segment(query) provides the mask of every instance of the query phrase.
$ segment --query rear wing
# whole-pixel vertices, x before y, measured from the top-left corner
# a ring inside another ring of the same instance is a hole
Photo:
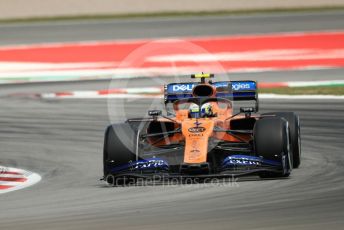
[[[257,83],[256,81],[245,81],[228,81],[212,82],[208,82],[216,88],[216,97],[223,98],[230,100],[237,101],[255,101],[256,112],[258,111],[259,107]],[[192,91],[194,87],[201,83],[195,82],[189,82],[185,83],[172,83],[164,86],[164,100],[165,104],[172,103],[177,100],[193,98]]]

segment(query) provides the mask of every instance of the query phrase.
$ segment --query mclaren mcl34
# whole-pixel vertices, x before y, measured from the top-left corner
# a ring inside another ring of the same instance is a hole
[[[146,118],[139,118],[129,119],[123,123],[113,124],[107,127],[105,134],[103,157],[104,180],[111,184],[118,178],[131,178],[149,178],[153,177],[164,178],[197,178],[228,177],[255,174],[263,178],[280,178],[289,176],[293,168],[298,168],[301,160],[300,118],[293,112],[274,112],[258,114],[259,103],[257,89],[257,81],[226,81],[212,82],[213,74],[196,74],[191,76],[190,82],[182,83],[172,83],[164,86],[164,103],[167,112],[163,114],[161,110],[150,110]],[[251,106],[236,108],[236,114],[233,107],[237,100],[239,104],[245,101],[252,101]]]

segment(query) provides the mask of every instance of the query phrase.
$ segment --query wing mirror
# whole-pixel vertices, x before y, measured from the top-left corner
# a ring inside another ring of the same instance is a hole
[[[245,117],[247,118],[251,116],[251,113],[255,112],[255,108],[253,107],[240,107],[240,111],[241,113],[245,113]]]
[[[149,110],[148,113],[148,115],[154,117],[161,116],[162,115],[162,111],[160,110]]]

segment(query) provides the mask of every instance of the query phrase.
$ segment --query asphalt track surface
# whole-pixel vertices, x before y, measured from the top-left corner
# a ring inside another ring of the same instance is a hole
[[[261,112],[276,111],[294,111],[300,115],[302,126],[302,167],[294,171],[290,178],[281,180],[263,180],[253,177],[242,179],[236,183],[220,183],[200,185],[167,185],[109,188],[99,181],[102,170],[102,150],[104,129],[109,123],[108,100],[43,100],[25,95],[9,96],[9,94],[53,91],[71,89],[95,89],[107,87],[110,82],[104,81],[96,82],[16,85],[0,87],[0,129],[1,163],[34,171],[42,175],[43,179],[40,183],[30,188],[6,194],[0,196],[0,227],[5,230],[28,229],[192,229],[343,229],[344,219],[344,160],[343,151],[344,125],[343,121],[344,105],[343,100],[293,100],[261,100]],[[131,100],[111,100],[112,105],[121,109],[124,103],[127,116],[143,115],[151,103],[149,100]],[[119,121],[126,118],[115,113],[113,108],[111,113]],[[285,73],[272,73],[279,80]],[[146,79],[135,83],[145,85],[150,84]],[[338,72],[328,71],[326,77],[330,77]],[[247,79],[256,75],[246,74]],[[301,73],[289,72],[293,76]]]
[[[101,20],[78,21],[49,23],[11,24],[0,24],[0,45],[58,42],[64,42],[94,40],[129,39],[172,37],[218,35],[239,34],[248,34],[305,31],[343,30],[344,11],[328,11],[330,12],[312,13],[304,13],[262,14],[254,14],[247,16],[207,16],[180,18],[173,17],[144,19]]]

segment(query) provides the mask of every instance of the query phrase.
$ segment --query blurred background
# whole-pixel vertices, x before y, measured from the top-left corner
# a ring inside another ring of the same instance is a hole
[[[0,2],[0,18],[5,20],[14,19],[21,19],[45,17],[59,17],[66,16],[75,17],[87,15],[92,16],[117,15],[140,14],[188,12],[196,12],[233,11],[268,10],[298,9],[305,8],[315,8],[319,9],[324,8],[334,8],[344,6],[343,0],[310,0],[306,1],[288,0],[283,1],[269,0],[243,0],[239,1],[231,0],[215,0],[211,1],[203,0],[189,0],[185,1],[181,0],[170,1],[166,0],[132,0],[129,5],[127,0],[66,0],[62,1],[56,0],[48,0],[44,1],[36,0],[29,0],[24,2],[21,0],[4,0]]]
[[[342,229],[344,222],[344,168],[343,146],[344,130],[344,0],[239,0],[188,0],[184,1],[152,0],[0,0],[0,207],[0,229],[87,229],[106,228],[131,229],[228,229],[232,228],[249,229]],[[215,80],[258,80],[261,112],[282,111],[293,111],[300,116],[302,128],[302,163],[300,168],[293,171],[290,178],[283,180],[261,180],[257,178],[240,179],[237,184],[214,184],[109,188],[99,181],[102,175],[102,152],[105,127],[114,122],[123,122],[126,118],[146,116],[148,109],[162,108],[163,85],[172,82],[190,81],[189,73],[211,72],[216,74]]]

